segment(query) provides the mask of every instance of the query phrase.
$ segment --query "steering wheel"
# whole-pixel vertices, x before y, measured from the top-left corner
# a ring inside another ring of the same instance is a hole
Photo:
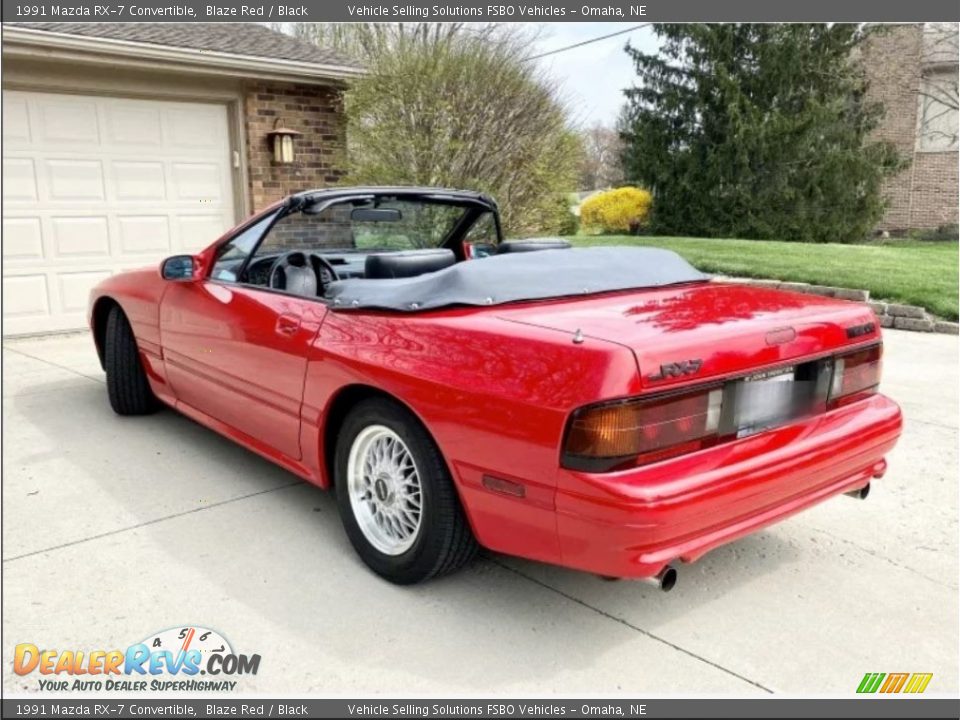
[[[320,267],[318,274],[322,291],[321,295],[325,293],[327,285],[340,279],[334,267],[331,262],[321,255],[310,253],[310,259],[315,260]]]
[[[271,288],[284,290],[293,294],[309,296],[316,296],[317,292],[318,279],[305,253],[298,250],[292,250],[279,255],[273,262],[270,269],[267,286]]]
[[[281,289],[293,294],[314,297],[318,295],[318,284],[322,287],[334,280],[339,279],[331,263],[323,257],[312,254],[308,255],[301,250],[292,250],[279,255],[272,263],[268,278],[268,288]],[[315,258],[321,266],[329,273],[331,280],[324,280],[320,279],[310,260]]]

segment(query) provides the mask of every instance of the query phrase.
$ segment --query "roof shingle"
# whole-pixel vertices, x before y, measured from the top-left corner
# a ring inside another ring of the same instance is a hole
[[[357,63],[332,50],[326,49],[255,23],[51,23],[17,22],[4,25],[43,31],[130,42],[151,44],[244,56],[260,57],[326,65],[358,67]]]

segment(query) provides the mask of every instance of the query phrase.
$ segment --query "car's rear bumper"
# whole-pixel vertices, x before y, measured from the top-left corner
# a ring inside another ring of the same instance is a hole
[[[614,473],[600,474],[562,471],[556,495],[557,528],[563,564],[602,575],[618,577],[651,577],[673,561],[692,562],[712,549],[778,521],[834,495],[860,488],[885,472],[884,455],[894,446],[903,425],[898,405],[885,396],[877,395],[807,420],[660,463]]]

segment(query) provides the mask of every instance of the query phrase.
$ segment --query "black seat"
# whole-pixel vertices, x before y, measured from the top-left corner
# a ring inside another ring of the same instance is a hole
[[[412,250],[369,254],[365,261],[365,277],[371,279],[403,278],[412,277],[446,268],[455,264],[456,260],[453,250],[440,248],[436,249]]]
[[[529,239],[506,240],[499,244],[497,250],[497,254],[501,254],[521,252],[527,252],[551,249],[567,249],[571,248],[571,244],[565,240],[558,238],[527,238]]]

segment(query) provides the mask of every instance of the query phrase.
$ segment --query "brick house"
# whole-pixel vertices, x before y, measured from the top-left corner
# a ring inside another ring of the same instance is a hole
[[[872,96],[883,103],[886,111],[878,133],[879,137],[891,141],[910,163],[904,171],[887,181],[884,190],[888,208],[878,229],[897,234],[915,230],[958,224],[958,126],[957,93],[958,60],[956,24],[907,24],[887,26],[871,36],[864,45],[862,57]]]
[[[159,262],[164,256],[203,248],[240,220],[293,191],[334,184],[343,176],[346,144],[342,97],[347,82],[361,72],[355,65],[332,52],[256,24],[132,24],[10,23],[3,25],[3,313],[5,334],[58,331],[83,327],[88,288],[110,273]],[[296,129],[292,164],[275,163],[271,133],[278,125]]]

